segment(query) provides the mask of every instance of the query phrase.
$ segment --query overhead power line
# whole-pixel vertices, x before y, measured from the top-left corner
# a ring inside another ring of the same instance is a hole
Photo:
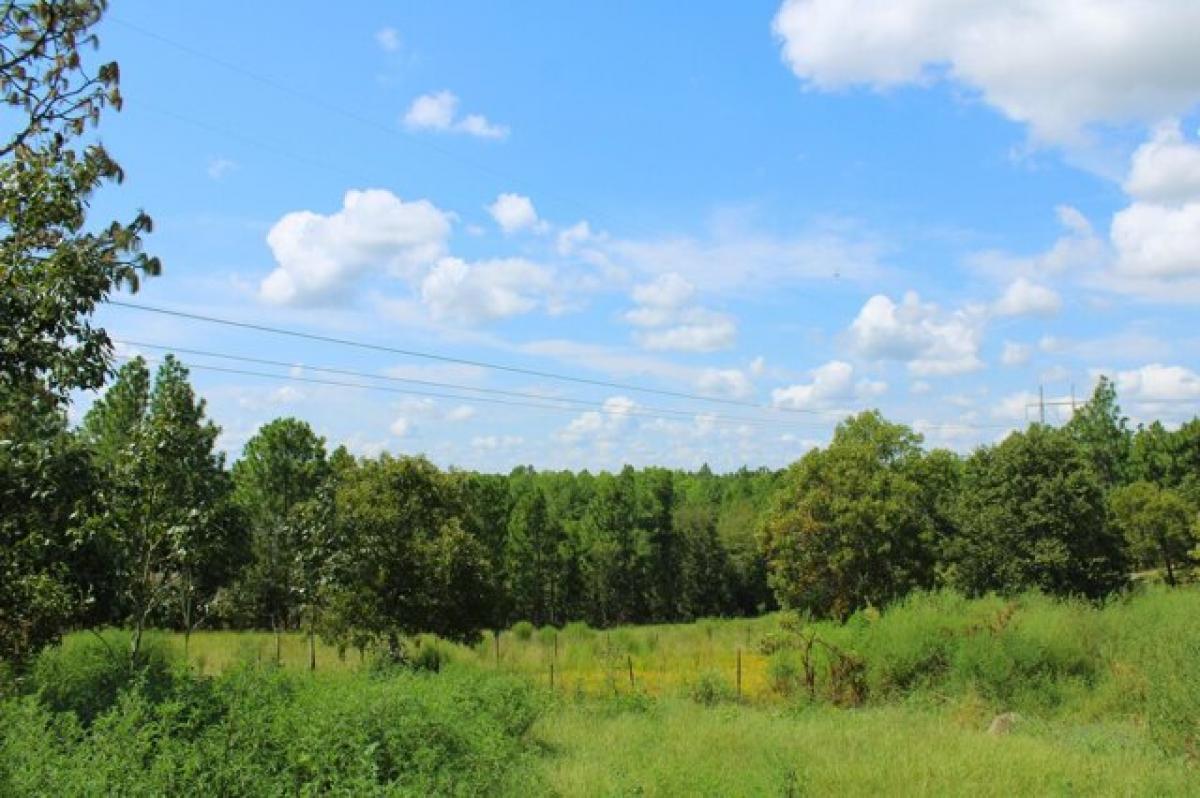
[[[332,367],[321,366],[183,347],[170,346],[126,339],[114,339],[114,343],[129,346],[261,365],[301,369],[320,373],[462,391],[520,399],[538,402],[537,407],[546,407],[545,403],[550,402],[568,406],[560,409],[581,408],[591,410],[603,410],[602,403],[565,397],[547,396],[534,393],[419,379],[377,374]],[[785,420],[774,421],[767,419],[724,415],[695,410],[639,405],[635,408],[638,415],[666,415],[690,419],[701,417],[715,421],[756,425],[813,427],[819,425]],[[445,395],[444,397],[477,402],[481,397],[473,395]],[[367,384],[358,387],[372,387]]]
[[[461,358],[434,353],[348,339],[234,320],[112,299],[107,304],[135,310],[290,337],[439,362],[473,367],[540,378],[626,391],[633,391],[682,399],[785,412],[801,412],[814,415],[826,415],[823,411],[772,407],[753,402],[642,386],[626,383],[582,377],[479,360]]]
[[[479,402],[498,405],[573,413],[578,413],[578,408],[549,403],[557,401],[548,397],[544,403],[504,399],[482,396],[466,396],[435,391],[395,388],[387,386],[286,374],[279,374],[198,363],[180,361],[182,365],[189,369],[334,387],[370,390],[402,395]],[[617,408],[600,405],[591,405],[591,411],[610,416],[627,417],[665,418],[658,412],[647,412],[640,408]],[[714,423],[730,423],[767,425],[766,421],[735,421],[727,417],[710,417]],[[116,359],[125,363],[132,360],[134,356],[121,356]],[[157,359],[147,358],[148,362],[159,363]],[[824,426],[813,423],[806,426]],[[676,416],[666,420],[679,420]]]

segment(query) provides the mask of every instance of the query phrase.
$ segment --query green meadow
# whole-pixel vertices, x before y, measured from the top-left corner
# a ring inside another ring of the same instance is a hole
[[[0,793],[23,795],[179,793],[219,785],[221,795],[289,794],[655,796],[720,795],[1200,795],[1200,626],[1200,589],[1150,587],[1102,606],[1029,595],[968,600],[951,593],[916,594],[883,612],[861,611],[844,623],[807,623],[792,615],[596,630],[580,624],[538,630],[524,623],[469,648],[426,636],[408,641],[410,667],[389,666],[370,654],[318,645],[316,672],[309,672],[307,639],[295,633],[281,636],[278,665],[271,633],[210,631],[192,634],[186,666],[181,635],[156,634],[147,641],[149,664],[134,675],[112,665],[128,659],[108,655],[124,642],[124,632],[76,633],[42,655],[32,670],[32,694],[4,702],[0,756]],[[737,688],[738,653],[742,662],[741,695]]]

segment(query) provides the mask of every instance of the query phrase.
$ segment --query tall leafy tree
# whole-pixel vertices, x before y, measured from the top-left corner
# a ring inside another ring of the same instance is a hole
[[[1128,480],[1133,436],[1127,418],[1123,416],[1118,402],[1115,384],[1105,376],[1101,376],[1089,401],[1076,410],[1066,428],[1084,450],[1102,484],[1107,488],[1120,484]]]
[[[92,444],[107,460],[101,460],[103,513],[96,519],[96,528],[109,540],[118,562],[117,582],[133,633],[130,652],[137,656],[145,628],[157,614],[173,615],[169,607],[175,606],[185,631],[189,636],[216,590],[236,566],[237,521],[230,507],[232,485],[224,468],[223,456],[214,448],[220,429],[205,417],[205,402],[196,396],[188,380],[188,371],[170,354],[159,369],[147,398],[137,394],[146,386],[139,367],[123,370],[131,384],[118,380],[110,394],[97,401],[83,428],[102,431]],[[145,409],[140,419],[127,408],[140,406]],[[104,422],[122,418],[130,427]]]
[[[101,146],[79,144],[86,129],[97,124],[104,108],[120,107],[117,64],[90,65],[83,52],[97,43],[93,31],[108,5],[102,0],[16,0],[0,4],[0,100],[10,108],[0,121],[0,320],[0,485],[6,510],[0,519],[0,638],[19,642],[0,644],[0,658],[24,657],[52,639],[76,613],[61,558],[48,554],[75,548],[83,533],[71,494],[81,485],[77,465],[87,460],[63,438],[65,408],[72,390],[100,388],[109,370],[111,340],[89,320],[95,307],[121,286],[135,290],[141,276],[159,273],[159,262],[141,252],[141,236],[151,229],[150,218],[140,212],[130,222],[99,223],[88,214],[92,196],[103,184],[121,180],[121,168]],[[67,474],[72,482],[51,482]]]
[[[763,541],[770,561],[772,586],[783,605],[841,619],[862,606],[884,604],[915,588],[932,584],[935,524],[922,500],[922,487],[914,476],[921,459],[920,436],[904,426],[886,422],[877,412],[866,412],[840,423],[828,448],[812,451],[788,471],[764,528]]]
[[[681,619],[688,620],[700,617],[729,614],[732,608],[729,586],[730,569],[729,556],[718,534],[715,506],[698,502],[689,502],[676,507],[672,524],[679,537],[680,546],[679,587],[679,614]]]
[[[505,556],[506,588],[511,601],[513,616],[529,620],[538,625],[561,622],[559,611],[561,604],[561,531],[552,524],[545,495],[539,484],[525,485],[514,502],[508,520]]]
[[[301,566],[313,562],[313,547],[333,535],[322,519],[331,518],[333,496],[322,497],[325,504],[312,505],[331,474],[323,441],[306,422],[293,418],[280,418],[263,425],[245,445],[243,454],[233,467],[236,500],[251,526],[250,561],[240,577],[236,591],[236,601],[255,623],[265,623],[275,632],[277,655],[282,631],[297,621],[308,581],[308,598],[314,600],[313,585],[319,580]]]
[[[484,546],[462,528],[463,497],[461,480],[443,473],[423,458],[395,458],[385,455],[375,460],[363,460],[339,481],[337,492],[338,524],[349,553],[337,575],[330,628],[342,641],[358,635],[384,644],[393,657],[403,657],[403,636],[432,631],[455,640],[473,641],[490,620],[486,571],[488,560]]]
[[[1035,588],[1059,596],[1076,595],[1098,598],[1125,584],[1127,568],[1122,537],[1107,520],[1103,479],[1097,474],[1095,461],[1070,431],[1035,425],[1021,433],[1013,433],[998,446],[980,449],[966,461],[957,511],[959,532],[948,554],[951,559],[948,582],[971,595],[991,591],[1010,593]]]
[[[1169,585],[1176,585],[1176,569],[1190,559],[1190,553],[1196,542],[1196,513],[1183,498],[1169,488],[1162,488],[1152,483],[1139,481],[1116,489],[1109,495],[1109,505],[1114,525],[1124,536],[1133,559],[1142,565],[1164,567]]]

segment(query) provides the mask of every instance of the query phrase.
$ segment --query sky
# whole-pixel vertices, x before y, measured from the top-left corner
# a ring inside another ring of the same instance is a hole
[[[364,348],[110,305],[98,314],[124,357],[174,351],[187,364],[232,460],[261,423],[285,414],[307,419],[322,436],[361,455],[423,453],[441,465],[503,472],[518,464],[563,468],[783,466],[825,441],[845,415],[872,407],[924,434],[928,445],[969,451],[1037,418],[1040,389],[1048,422],[1061,423],[1106,373],[1133,422],[1192,418],[1200,398],[1200,104],[1200,4],[1188,0],[788,0],[680,4],[627,2],[425,3],[279,4],[113,0],[96,57],[120,61],[125,110],[104,117],[99,136],[125,169],[127,180],[96,197],[93,219],[124,218],[143,207],[156,221],[146,249],[162,259],[164,272],[124,302],[372,345]]]

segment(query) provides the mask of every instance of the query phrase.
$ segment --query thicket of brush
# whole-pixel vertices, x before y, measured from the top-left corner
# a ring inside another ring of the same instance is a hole
[[[471,668],[439,667],[437,672],[396,667],[314,676],[246,662],[209,678],[172,663],[163,644],[146,647],[137,666],[130,666],[126,636],[115,632],[100,638],[81,635],[45,652],[37,662],[27,694],[0,703],[0,794],[30,796],[103,795],[476,795],[529,789],[534,772],[527,735],[544,704],[524,680]]]

